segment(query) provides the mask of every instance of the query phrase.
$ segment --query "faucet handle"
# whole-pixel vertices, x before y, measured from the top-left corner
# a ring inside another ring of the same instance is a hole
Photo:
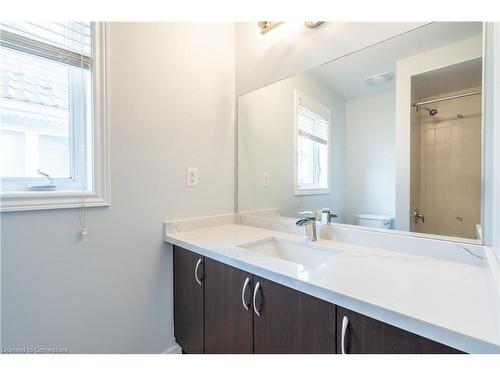
[[[322,224],[330,224],[332,219],[338,217],[338,215],[333,213],[332,212],[331,210],[327,208],[323,208],[323,209],[321,212],[321,220]]]
[[[334,213],[328,208],[323,208],[321,212],[322,214],[326,214],[329,215],[330,218],[337,218],[338,216],[338,215]]]

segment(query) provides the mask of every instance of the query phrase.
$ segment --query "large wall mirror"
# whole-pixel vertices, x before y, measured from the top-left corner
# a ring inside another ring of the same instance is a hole
[[[238,97],[238,212],[274,212],[279,216],[297,218],[300,212],[311,211],[320,216],[322,211],[329,212],[332,225],[336,223],[362,226],[368,229],[405,231],[463,241],[480,241],[481,229],[483,24],[473,22],[435,22],[296,75]]]

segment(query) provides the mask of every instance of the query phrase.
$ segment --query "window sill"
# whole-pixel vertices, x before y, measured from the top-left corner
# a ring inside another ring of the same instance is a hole
[[[323,195],[330,194],[330,189],[302,189],[300,190],[296,189],[294,193],[295,196],[308,195]]]
[[[110,206],[110,202],[106,197],[92,192],[85,193],[73,191],[45,191],[41,192],[23,191],[18,192],[2,192],[0,207],[0,212],[28,211],[37,210],[76,208],[82,207],[82,198],[86,207]]]

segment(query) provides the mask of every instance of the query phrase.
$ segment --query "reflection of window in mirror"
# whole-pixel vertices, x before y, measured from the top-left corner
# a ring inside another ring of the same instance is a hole
[[[330,192],[329,170],[330,126],[330,110],[321,104],[296,90],[295,95],[295,157],[295,195],[318,194],[325,194]]]

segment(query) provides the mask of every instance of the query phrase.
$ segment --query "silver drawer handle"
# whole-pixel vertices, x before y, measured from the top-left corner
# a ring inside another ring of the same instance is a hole
[[[250,305],[245,303],[245,292],[247,288],[250,281],[249,277],[247,277],[245,281],[243,286],[241,298],[242,298],[242,302],[244,309],[248,311]]]
[[[341,345],[341,350],[342,354],[347,354],[345,348],[345,338],[346,332],[348,325],[349,322],[347,316],[344,316],[342,322],[342,326]]]
[[[198,270],[201,263],[202,263],[202,259],[200,258],[197,262],[196,266],[195,267],[194,275],[197,283],[200,285],[202,285],[202,283],[200,279],[198,277]]]
[[[257,293],[260,288],[260,284],[261,283],[257,282],[254,289],[253,298],[253,308],[256,315],[260,317],[261,315],[260,311],[257,310],[256,305],[256,297]]]

